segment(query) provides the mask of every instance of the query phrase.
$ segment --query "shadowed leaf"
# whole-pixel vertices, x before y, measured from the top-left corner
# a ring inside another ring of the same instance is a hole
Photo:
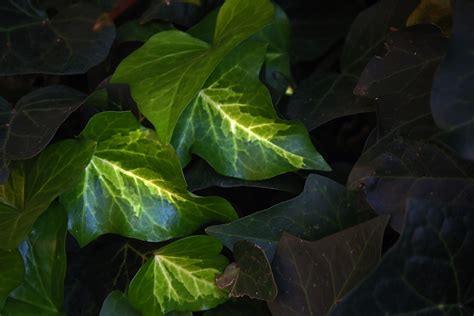
[[[216,279],[217,287],[228,290],[230,297],[238,297],[247,296],[254,299],[269,301],[273,301],[278,293],[270,264],[264,253],[256,244],[243,240],[236,243],[233,248],[233,252],[235,263],[231,263],[225,270],[223,274]]]
[[[428,201],[415,199],[407,202],[407,215],[404,230],[398,242],[384,257],[378,268],[358,287],[348,294],[336,307],[333,315],[444,315],[469,315],[473,311],[467,306],[474,298],[472,288],[474,280],[474,256],[472,256],[474,219],[472,203],[468,205],[461,203],[438,205],[434,197]],[[474,194],[472,186],[470,194]]]
[[[285,233],[279,243],[277,252],[272,265],[280,294],[275,301],[268,304],[273,316],[298,316],[313,315],[317,316],[328,315],[331,309],[340,301],[342,297],[364,278],[380,261],[383,234],[388,220],[388,216],[383,216],[371,220],[316,241],[312,242],[305,241]]]
[[[140,316],[140,313],[132,308],[127,298],[124,294],[119,291],[114,291],[109,294],[103,304],[99,316]]]
[[[448,132],[444,137],[447,144],[459,152],[461,156],[467,159],[474,160],[474,57],[472,52],[474,49],[474,34],[472,30],[474,26],[474,3],[469,0],[460,0],[455,2],[455,6],[453,35],[450,42],[447,54],[436,76],[433,86],[433,90],[431,102],[431,107],[434,119],[438,126]]]
[[[211,310],[205,312],[203,316],[271,316],[270,312],[269,312],[265,302],[255,300],[245,299],[240,299],[236,300],[230,300],[223,304]]]
[[[0,271],[2,271],[0,275],[0,311],[2,310],[6,299],[12,290],[13,290],[21,284],[23,280],[24,272],[24,267],[23,260],[20,254],[17,250],[9,251],[0,250]]]
[[[92,29],[96,19],[100,14],[99,10],[89,4],[83,3],[75,4],[61,10],[50,20],[46,12],[33,6],[31,1],[4,0],[0,6],[0,56],[0,74],[5,75],[36,73],[61,74],[74,74],[83,73],[101,62],[106,58],[115,36],[115,30],[113,26],[107,27],[95,33]]]
[[[312,240],[322,238],[354,224],[356,215],[353,197],[343,186],[329,179],[316,175],[310,175],[306,182],[304,192],[294,199],[280,203],[267,209],[242,218],[228,224],[208,227],[205,232],[220,239],[227,248],[232,249],[235,243],[240,240],[247,240],[256,244],[265,252],[267,258],[271,261],[281,236],[285,231],[305,239]]]

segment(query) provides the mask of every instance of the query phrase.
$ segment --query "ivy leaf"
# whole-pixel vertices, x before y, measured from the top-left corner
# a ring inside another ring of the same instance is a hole
[[[23,315],[21,316],[48,315],[54,316],[64,315],[63,310],[64,282],[66,271],[66,261],[65,242],[67,227],[67,212],[57,203],[53,203],[50,207],[38,220],[34,225],[33,229],[29,236],[19,247],[25,266],[25,275],[22,284],[12,292],[6,302],[2,315],[9,316]]]
[[[407,214],[404,231],[396,245],[389,250],[376,270],[364,281],[337,305],[332,315],[428,315],[465,315],[473,312],[468,306],[473,298],[472,286],[474,278],[474,259],[472,255],[473,241],[472,237],[474,224],[472,215],[474,210],[471,204],[464,205],[461,203],[438,205],[435,197],[428,200],[411,199],[407,203]],[[474,193],[471,185],[470,194]]]
[[[113,291],[108,295],[103,304],[99,316],[140,316],[139,312],[133,309],[125,295],[119,291]]]
[[[132,20],[120,26],[117,30],[117,37],[116,41],[119,43],[128,42],[145,42],[151,37],[157,33],[173,29],[173,26],[170,24],[155,22],[151,22],[144,24],[141,23],[137,20]]]
[[[38,154],[51,140],[60,126],[72,112],[74,112],[82,103],[86,97],[86,95],[78,91],[65,86],[54,85],[38,89],[21,98],[13,109],[10,106],[6,101],[0,98],[0,146],[1,150],[0,164],[6,165],[9,160],[21,160],[30,158]]]
[[[377,100],[377,130],[378,138],[385,136],[401,125],[429,112],[429,102],[434,74],[446,52],[447,40],[435,26],[429,25],[419,25],[400,31],[391,33],[387,37],[385,44],[387,53],[382,57],[375,57],[369,62],[364,70],[354,91],[357,95],[366,96]]]
[[[273,6],[269,0],[227,0],[219,11],[212,46],[181,31],[168,31],[159,33],[148,40],[145,44],[122,61],[112,78],[113,83],[128,83],[131,88],[132,95],[145,117],[152,122],[162,141],[169,142],[176,124],[182,112],[197,94],[209,76],[226,55],[239,44],[271,21],[274,13]]]
[[[269,178],[286,172],[302,168],[307,169],[331,170],[321,156],[314,148],[308,134],[303,125],[284,121],[278,118],[273,108],[272,102],[267,90],[258,80],[258,74],[265,55],[265,45],[250,41],[244,43],[235,50],[219,65],[197,97],[180,118],[172,142],[176,149],[183,165],[190,160],[189,150],[204,158],[216,170],[223,175],[250,180],[257,180]]]
[[[95,146],[94,142],[71,140],[66,140],[49,146],[35,159],[13,164],[8,182],[0,187],[0,249],[13,249],[26,237],[31,230],[35,221],[48,207],[57,196],[73,187],[81,178],[86,166],[89,162]]]
[[[188,189],[193,192],[215,186],[227,188],[238,187],[250,187],[268,189],[277,190],[296,194],[302,191],[304,184],[304,178],[294,173],[286,173],[270,179],[259,181],[246,181],[241,179],[223,176],[218,173],[202,160],[198,160],[185,169],[185,177],[188,184]]]
[[[261,301],[246,299],[240,299],[236,300],[230,300],[223,304],[211,310],[205,312],[203,316],[271,316],[270,312],[269,312],[265,302]]]
[[[33,6],[31,1],[23,1],[5,0],[0,9],[0,54],[2,58],[0,62],[1,75],[7,75],[37,73],[60,74],[74,74],[83,73],[101,62],[106,58],[115,36],[115,30],[113,26],[107,27],[97,32],[93,32],[93,26],[101,11],[86,3],[74,4],[60,11],[50,20],[45,12]]]
[[[170,311],[196,311],[208,309],[216,306],[227,300],[227,294],[215,286],[215,276],[223,271],[227,263],[227,259],[221,255],[222,245],[218,240],[208,236],[192,236],[177,241],[165,246],[157,251],[154,255],[137,273],[130,285],[128,297],[132,305],[142,312],[144,316],[152,315],[156,316],[163,315]]]
[[[278,293],[278,290],[273,275],[271,266],[263,251],[256,244],[243,240],[236,243],[233,248],[233,254],[236,261],[227,266],[223,274],[216,279],[216,283],[219,288],[229,290],[229,297],[238,297],[247,296],[251,298],[268,301],[273,301]]]
[[[383,235],[388,219],[386,215],[371,220],[316,241],[310,242],[302,240],[289,234],[284,234],[278,245],[278,249],[273,264],[274,271],[280,294],[274,302],[268,303],[273,316],[286,315],[328,315],[330,311],[343,296],[363,279],[380,262]]]
[[[231,205],[220,197],[198,197],[188,192],[179,162],[171,145],[161,145],[153,131],[142,127],[130,112],[104,112],[93,116],[79,138],[97,142],[97,147],[80,183],[71,191],[61,196],[61,200],[70,214],[70,230],[82,247],[104,233],[116,233],[125,236],[148,241],[158,241],[188,235],[207,222],[216,221],[226,222],[234,220],[237,216]]]
[[[24,274],[24,269],[23,260],[20,254],[17,250],[12,251],[8,251],[0,250],[0,271],[3,271],[0,275],[0,311],[2,311],[6,299],[12,290],[13,290],[21,284],[23,280]]]
[[[436,75],[433,85],[433,90],[431,102],[431,107],[434,119],[438,126],[450,133],[445,138],[447,143],[459,152],[461,156],[467,159],[474,160],[474,143],[472,136],[474,133],[474,83],[474,58],[472,51],[474,48],[474,35],[471,31],[474,26],[474,22],[472,18],[474,11],[474,5],[471,1],[461,0],[456,2],[455,6],[453,35],[450,42],[448,52]]]
[[[373,110],[367,100],[354,97],[353,90],[357,83],[360,74],[385,39],[391,28],[402,28],[405,24],[407,18],[418,4],[418,0],[401,1],[395,0],[381,0],[359,14],[353,23],[346,39],[340,63],[341,73],[331,73],[326,76],[316,73],[301,83],[290,103],[287,114],[290,118],[299,119],[311,130],[332,119],[342,116],[366,112]]]
[[[240,240],[247,240],[256,244],[265,252],[267,257],[271,262],[278,243],[284,231],[306,239],[311,240],[322,238],[354,224],[356,211],[353,196],[341,185],[327,178],[316,175],[310,175],[307,179],[303,193],[291,200],[283,202],[267,209],[242,218],[228,224],[213,226],[206,228],[207,233],[220,239],[227,248],[232,249],[235,243]]]

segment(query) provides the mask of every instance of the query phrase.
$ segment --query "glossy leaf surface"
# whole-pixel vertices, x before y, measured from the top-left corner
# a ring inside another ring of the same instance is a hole
[[[19,247],[25,266],[25,275],[22,284],[11,293],[5,305],[2,315],[9,316],[15,316],[19,315],[28,316],[54,316],[65,315],[63,311],[64,281],[66,271],[66,261],[65,242],[67,227],[67,212],[57,203],[53,203],[50,207],[38,220],[35,224],[32,231],[28,237]]]
[[[331,170],[319,153],[315,150],[303,125],[284,121],[278,118],[273,108],[271,98],[266,88],[259,82],[258,75],[265,56],[265,46],[250,41],[243,44],[229,55],[217,68],[191,105],[185,110],[178,123],[173,139],[173,143],[183,164],[189,161],[191,151],[204,158],[215,169],[220,173],[229,176],[251,180],[265,179],[289,171],[300,169],[308,169]]]
[[[189,234],[207,222],[214,221],[226,222],[236,218],[236,214],[229,202],[217,197],[198,197],[188,192],[179,162],[171,145],[161,145],[153,131],[142,127],[130,112],[102,112],[93,117],[79,138],[97,142],[97,147],[80,183],[72,190],[60,198],[70,214],[70,230],[81,245],[85,245],[104,233],[116,233],[125,236],[148,241],[160,241]]]
[[[239,44],[271,21],[274,13],[273,7],[269,0],[227,0],[221,8],[218,15],[212,45],[206,43],[180,31],[172,31],[162,32],[149,39],[142,47],[131,54],[120,64],[115,73],[112,80],[117,83],[128,83],[142,113],[153,123],[161,140],[167,143],[171,139],[175,125],[184,109],[197,94],[215,68],[229,52]]]
[[[211,308],[223,303],[227,298],[227,294],[215,286],[215,277],[224,270],[228,260],[221,255],[222,245],[218,240],[208,236],[191,236],[172,243],[158,250],[154,255],[139,271],[130,284],[129,299],[133,306],[142,312],[144,316],[161,315],[171,311],[197,311]]]

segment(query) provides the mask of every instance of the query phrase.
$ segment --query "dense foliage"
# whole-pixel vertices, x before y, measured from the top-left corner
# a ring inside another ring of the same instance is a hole
[[[0,316],[100,315],[105,316],[205,315],[209,316],[258,315],[473,315],[474,307],[474,0],[343,0],[325,1],[291,0],[2,0],[0,4],[0,295]]]

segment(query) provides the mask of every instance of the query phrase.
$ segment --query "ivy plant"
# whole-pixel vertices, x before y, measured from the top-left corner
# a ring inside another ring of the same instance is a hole
[[[11,316],[188,316],[441,315],[472,315],[474,311],[474,55],[474,2],[470,0],[339,0],[330,2],[298,0],[21,0],[4,0],[0,5],[0,315]]]

